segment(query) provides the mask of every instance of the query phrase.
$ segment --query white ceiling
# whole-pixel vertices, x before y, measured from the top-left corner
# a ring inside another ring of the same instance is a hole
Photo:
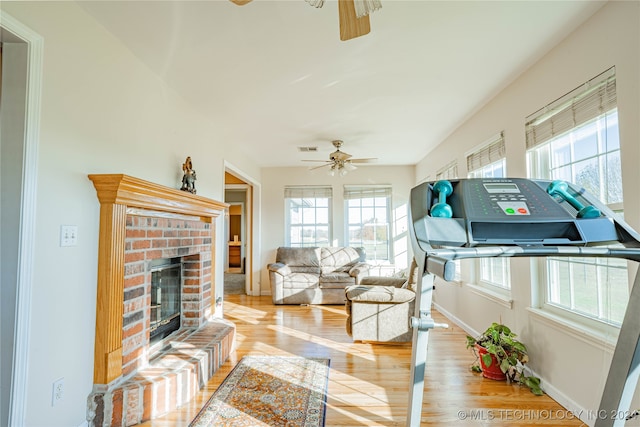
[[[337,1],[326,0],[324,7],[317,10],[302,0],[256,0],[242,7],[225,0],[206,1],[81,1],[82,6],[183,97],[214,121],[226,143],[243,145],[246,155],[261,166],[308,166],[301,159],[327,159],[334,148],[329,141],[342,138],[344,151],[356,157],[377,157],[381,165],[415,164],[454,129],[597,10],[604,3],[583,0],[523,1],[414,1],[382,0],[383,8],[371,15],[371,34],[344,42],[339,40]],[[318,153],[299,153],[299,146],[318,146]],[[489,135],[478,135],[479,142]]]

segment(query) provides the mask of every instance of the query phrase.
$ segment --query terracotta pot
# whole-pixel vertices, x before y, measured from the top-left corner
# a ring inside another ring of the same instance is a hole
[[[482,375],[486,378],[497,380],[506,380],[506,375],[502,372],[500,368],[497,360],[493,354],[490,355],[492,359],[491,365],[487,367],[483,362],[482,355],[487,354],[487,350],[483,347],[476,343],[476,348],[480,357],[480,363],[482,371]]]

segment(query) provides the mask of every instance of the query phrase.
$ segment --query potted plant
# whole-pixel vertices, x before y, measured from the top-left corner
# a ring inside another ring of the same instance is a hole
[[[532,376],[526,376],[524,372],[524,366],[528,361],[528,355],[526,346],[516,339],[516,335],[507,326],[494,322],[486,331],[476,338],[467,335],[467,348],[471,348],[477,358],[471,368],[475,372],[482,372],[484,377],[497,380],[506,380],[510,383],[515,383],[529,387],[532,393],[541,396],[543,392],[540,386],[540,379]]]

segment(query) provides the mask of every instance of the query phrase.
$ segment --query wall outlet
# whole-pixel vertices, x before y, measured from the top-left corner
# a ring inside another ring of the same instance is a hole
[[[74,225],[61,225],[60,230],[60,247],[77,246],[78,231],[78,227]]]
[[[52,406],[55,406],[63,399],[64,395],[64,378],[60,378],[53,383],[52,390]]]

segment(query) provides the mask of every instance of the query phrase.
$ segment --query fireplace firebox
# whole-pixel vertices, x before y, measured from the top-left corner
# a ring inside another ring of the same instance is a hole
[[[180,258],[172,258],[170,259],[159,259],[150,261],[149,268],[151,275],[151,294],[150,317],[150,344],[153,344],[161,340],[180,328],[181,320],[181,303],[182,269]]]

